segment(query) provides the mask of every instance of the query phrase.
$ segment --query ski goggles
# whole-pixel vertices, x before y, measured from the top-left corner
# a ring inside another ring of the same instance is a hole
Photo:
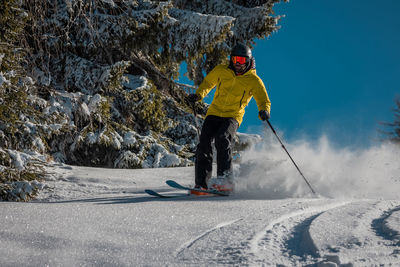
[[[237,56],[232,56],[231,59],[233,63],[234,64],[238,63],[240,64],[244,64],[246,63],[248,59],[247,57]]]

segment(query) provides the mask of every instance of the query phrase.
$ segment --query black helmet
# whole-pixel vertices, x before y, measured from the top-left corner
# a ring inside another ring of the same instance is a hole
[[[238,43],[235,47],[234,46],[231,52],[231,56],[240,56],[245,57],[252,58],[252,56],[251,49],[247,46],[242,43]]]

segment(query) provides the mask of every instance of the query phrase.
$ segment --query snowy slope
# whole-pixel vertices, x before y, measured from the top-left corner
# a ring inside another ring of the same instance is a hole
[[[400,266],[400,199],[396,195],[400,188],[398,183],[388,184],[394,178],[399,177],[399,165],[395,163],[394,152],[384,148],[374,148],[357,155],[358,161],[349,154],[348,159],[352,165],[362,165],[362,160],[371,161],[377,154],[386,168],[389,178],[373,176],[387,184],[386,191],[372,192],[367,200],[364,196],[375,188],[375,183],[367,177],[363,171],[351,173],[353,178],[361,174],[367,181],[362,188],[360,182],[350,189],[348,185],[333,184],[329,179],[331,189],[312,174],[321,170],[307,167],[301,155],[311,149],[300,145],[290,149],[310,176],[310,181],[321,194],[335,197],[310,197],[300,178],[295,176],[289,181],[282,176],[293,177],[285,162],[276,161],[273,146],[269,149],[270,167],[263,170],[271,176],[282,175],[279,185],[270,181],[270,190],[256,178],[256,172],[246,178],[243,174],[262,169],[254,158],[256,151],[244,156],[238,175],[240,179],[235,195],[228,197],[183,197],[172,199],[161,199],[147,195],[142,191],[147,187],[165,193],[176,192],[163,182],[170,178],[187,185],[193,184],[194,167],[130,170],[101,169],[60,165],[52,167],[53,177],[46,182],[47,188],[36,202],[26,203],[0,202],[0,266],[207,266],[235,265],[240,266],[304,266],[308,265],[329,266],[373,266],[381,264]],[[322,160],[324,153],[330,158],[343,152],[326,149],[311,151]],[[355,192],[350,196],[334,196],[347,193],[344,187]],[[297,184],[298,190],[292,190],[292,184]],[[379,171],[375,167],[369,171],[373,173]],[[324,166],[324,173],[330,169]]]

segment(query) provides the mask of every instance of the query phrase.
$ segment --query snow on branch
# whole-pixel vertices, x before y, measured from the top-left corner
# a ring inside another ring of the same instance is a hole
[[[237,5],[239,5],[245,7],[249,7],[266,6],[271,7],[276,3],[281,1],[279,0],[232,0],[231,2]],[[283,0],[287,2],[290,0]]]
[[[191,57],[195,55],[200,51],[204,50],[208,47],[212,46],[215,42],[220,42],[225,39],[233,24],[234,18],[227,16],[220,16],[204,14],[173,8],[168,13],[179,22],[168,31],[168,38],[169,50],[183,58],[187,56]]]
[[[114,78],[121,79],[125,69],[129,66],[129,63],[125,61],[118,62],[112,65],[101,65],[97,63],[92,62],[74,55],[68,55],[66,60],[65,75],[65,87],[70,88],[74,90],[79,90],[86,93],[95,93],[110,86]]]
[[[204,5],[199,5],[197,0],[189,6],[191,10],[207,14],[213,14],[221,16],[228,16],[236,18],[233,29],[233,39],[241,42],[251,40],[255,38],[263,38],[269,35],[273,31],[278,29],[276,26],[280,17],[273,17],[268,14],[272,14],[272,5],[260,6],[249,5],[249,8],[236,4],[225,1],[213,0],[202,1]],[[259,2],[266,2],[264,1],[256,1]]]

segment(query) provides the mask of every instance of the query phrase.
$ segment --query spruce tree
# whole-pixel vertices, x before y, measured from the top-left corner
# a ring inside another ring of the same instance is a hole
[[[43,163],[34,159],[22,151],[29,150],[34,151],[43,144],[38,133],[32,133],[27,126],[28,123],[39,122],[41,117],[29,104],[30,101],[28,96],[31,92],[32,79],[26,75],[26,72],[23,66],[25,62],[26,50],[24,43],[24,28],[29,18],[28,14],[22,9],[18,0],[0,0],[0,7],[0,122],[0,199],[11,200],[28,200],[38,191],[28,183],[20,182],[35,180],[44,176],[42,169]],[[27,188],[28,192],[24,192],[21,188]]]
[[[395,102],[396,106],[393,110],[394,114],[394,121],[390,123],[384,123],[384,125],[391,129],[385,132],[386,136],[386,140],[387,139],[398,144],[400,144],[400,98],[397,98]]]
[[[238,42],[243,42],[251,46],[256,38],[265,38],[278,28],[279,16],[274,16],[272,6],[280,0],[254,0],[250,1],[232,0],[168,0],[131,0],[127,1],[113,0],[46,0],[42,1],[16,0],[0,0],[0,169],[9,171],[7,178],[2,171],[2,180],[9,182],[16,179],[36,179],[41,172],[20,165],[18,159],[25,151],[43,158],[78,165],[126,168],[154,167],[163,166],[161,162],[168,162],[169,166],[185,166],[191,164],[198,137],[196,128],[202,123],[201,117],[194,117],[184,100],[188,87],[177,83],[181,64],[185,61],[187,68],[186,75],[198,85],[206,73],[219,63],[226,62],[231,48]],[[205,114],[206,108],[205,104],[197,104],[196,108],[197,114]],[[27,173],[24,178],[20,175],[23,170]]]

